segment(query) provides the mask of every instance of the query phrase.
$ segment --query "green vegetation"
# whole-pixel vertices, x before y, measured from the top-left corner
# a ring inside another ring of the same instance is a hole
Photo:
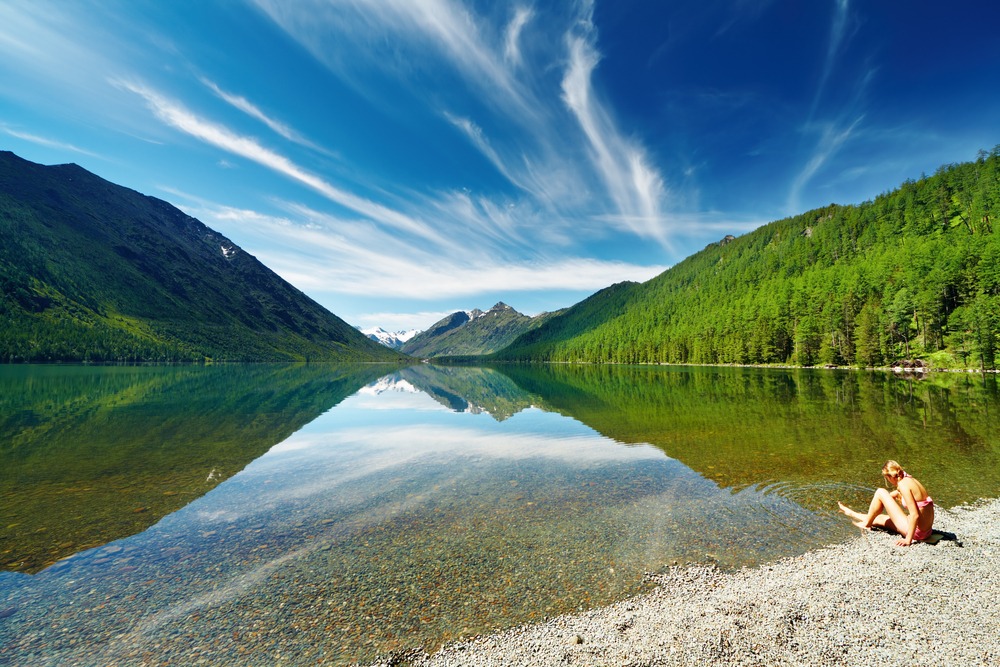
[[[763,226],[746,236],[713,244],[643,285],[621,286],[618,292],[580,303],[494,356],[497,360],[631,363],[766,364],[886,366],[901,360],[922,360],[932,367],[994,369],[1000,348],[1000,146],[989,153],[981,152],[975,162],[942,167],[937,173],[857,206],[831,206]]]
[[[460,311],[446,317],[425,331],[415,336],[401,347],[401,351],[411,356],[425,358],[472,356],[486,355],[504,348],[524,333],[534,329],[553,317],[555,313],[544,313],[534,317],[525,316],[501,301],[485,313],[478,310],[473,311],[471,316],[467,313]]]
[[[297,290],[223,236],[165,202],[107,182],[75,165],[41,166],[0,151],[0,362],[94,361],[331,361],[400,359],[400,355],[372,341]]]
[[[567,310],[561,311],[533,330],[522,335],[508,347],[490,356],[493,360],[528,360],[545,361],[556,360],[549,356],[551,349],[566,344],[576,338],[582,332],[590,331],[608,320],[618,317],[624,312],[634,291],[640,287],[639,283],[627,281],[613,285],[598,292]]]
[[[372,364],[339,365],[335,364],[251,364],[148,366],[0,366],[0,557],[1,568],[33,573],[69,554],[143,531],[163,517],[197,499],[348,396],[393,367]]]
[[[502,401],[516,409],[536,406],[580,421],[603,435],[625,444],[650,444],[724,488],[782,485],[775,491],[810,509],[834,511],[836,500],[869,501],[872,485],[881,482],[878,472],[885,459],[897,459],[933,488],[935,500],[947,506],[996,496],[1000,487],[1000,446],[994,434],[1000,393],[995,375],[935,374],[926,379],[915,379],[882,371],[853,371],[821,372],[809,369],[685,367],[553,364],[500,364],[494,369],[513,380],[514,388],[491,377],[489,385],[503,388]],[[491,404],[487,387],[473,388],[482,370],[469,368],[435,376],[440,389],[459,396],[474,390],[479,404]]]

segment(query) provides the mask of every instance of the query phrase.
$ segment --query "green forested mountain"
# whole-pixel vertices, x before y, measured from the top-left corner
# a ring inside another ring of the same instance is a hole
[[[277,276],[234,243],[169,204],[103,180],[76,165],[41,166],[6,152],[0,152],[0,361],[335,360],[380,360],[400,358],[398,354],[372,341]]]
[[[898,189],[856,206],[833,205],[763,226],[745,236],[710,245],[652,280],[622,291],[623,302],[609,298],[605,305],[581,302],[495,356],[505,360],[568,361],[636,363],[776,363],[881,366],[903,359],[922,359],[933,367],[996,368],[1000,330],[1000,146],[969,163],[945,166],[932,176],[905,183]]]
[[[417,357],[472,356],[489,354],[505,347],[521,335],[547,321],[554,314],[546,313],[533,317],[525,316],[501,301],[486,312],[476,309],[470,312],[459,311],[448,316],[406,342],[400,349],[406,354]]]
[[[630,301],[632,293],[640,287],[639,283],[627,281],[603,289],[570,308],[559,312],[536,328],[521,335],[508,347],[490,356],[494,360],[550,360],[548,355],[551,348],[573,339],[582,332],[588,331],[613,318],[619,316]]]

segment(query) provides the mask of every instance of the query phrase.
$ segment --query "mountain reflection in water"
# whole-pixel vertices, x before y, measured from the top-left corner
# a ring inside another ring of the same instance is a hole
[[[643,590],[643,573],[694,561],[735,568],[789,555],[855,534],[834,510],[836,498],[857,502],[871,492],[883,459],[895,457],[920,476],[939,502],[949,504],[997,494],[998,445],[991,433],[997,405],[995,378],[940,378],[919,383],[881,374],[747,369],[520,366],[465,368],[419,365],[401,369],[369,385],[301,427],[222,484],[139,534],[64,560],[32,577],[0,573],[0,643],[15,662],[121,663],[169,657],[183,663],[220,660],[261,664],[276,662],[341,664],[408,647],[432,648],[449,639],[617,600]],[[295,406],[297,401],[282,402],[276,387],[273,406]]]
[[[0,366],[0,546],[3,569],[34,572],[70,554],[142,531],[215,487],[309,422],[386,371],[385,365],[263,364],[202,366]]]

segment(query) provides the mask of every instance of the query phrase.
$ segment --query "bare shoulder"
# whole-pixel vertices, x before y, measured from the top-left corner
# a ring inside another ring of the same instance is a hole
[[[925,487],[916,479],[912,477],[906,477],[897,485],[900,490],[906,490],[918,500],[922,500],[927,494]]]

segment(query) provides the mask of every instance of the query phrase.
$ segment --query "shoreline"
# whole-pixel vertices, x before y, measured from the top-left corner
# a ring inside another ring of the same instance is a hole
[[[661,367],[740,368],[794,370],[861,371],[870,371],[892,373],[901,376],[925,376],[940,373],[947,374],[1000,375],[1000,368],[950,368],[927,366],[866,366],[823,364],[810,366],[777,363],[769,364],[727,363],[616,362],[570,361],[552,361],[496,360],[483,357],[434,357],[418,359],[419,362],[434,365],[457,366],[550,365],[577,366],[626,366]]]
[[[895,546],[896,535],[878,531],[860,531],[856,539],[756,567],[724,572],[709,566],[678,568],[650,577],[658,586],[652,591],[612,605],[445,645],[435,653],[409,652],[387,656],[370,666],[444,667],[522,665],[629,665],[636,667],[669,665],[852,664],[908,665],[915,664],[968,665],[1000,664],[1000,511],[1000,498],[945,510],[938,508],[934,529],[956,534],[957,541],[942,540],[935,545],[920,543],[904,548]]]

